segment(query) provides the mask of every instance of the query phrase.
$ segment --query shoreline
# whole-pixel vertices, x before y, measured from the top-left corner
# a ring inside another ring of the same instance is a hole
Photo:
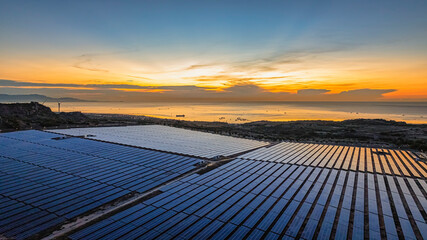
[[[61,104],[61,111],[79,111],[86,114],[118,114],[138,116],[149,116],[159,118],[164,118],[191,121],[207,121],[235,123],[245,123],[264,120],[273,121],[291,121],[308,120],[342,121],[342,120],[363,118],[368,119],[383,119],[401,121],[414,124],[427,124],[427,103],[381,102],[282,102],[279,103],[275,102],[216,103],[182,103],[142,102],[138,103],[118,102],[105,103],[101,102],[94,103],[65,103]],[[56,104],[46,104],[55,111],[57,110]],[[178,115],[185,115],[185,117],[175,117]]]
[[[23,104],[0,104],[0,132],[34,129],[42,130],[49,129],[84,127],[98,127],[157,124],[230,136],[274,142],[283,141],[289,141],[359,146],[403,148],[407,148],[416,150],[427,151],[427,124],[413,124],[400,121],[392,121],[380,119],[357,119],[338,121],[312,120],[290,121],[257,121],[241,123],[233,123],[209,121],[194,121],[171,119],[137,115],[123,114],[109,114],[70,112],[55,113],[48,107],[35,102]]]

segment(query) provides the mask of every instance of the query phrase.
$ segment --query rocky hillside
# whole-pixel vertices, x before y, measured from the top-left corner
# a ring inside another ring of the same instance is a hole
[[[60,114],[52,112],[50,108],[35,102],[29,103],[22,103],[0,104],[0,129],[3,131],[7,131],[27,129],[39,129],[47,127],[72,125],[79,124],[90,124],[95,120],[92,120],[80,112],[60,113]]]

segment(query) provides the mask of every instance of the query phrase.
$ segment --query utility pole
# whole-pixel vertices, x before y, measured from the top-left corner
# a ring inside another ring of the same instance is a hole
[[[60,113],[60,102],[58,100],[58,113]]]

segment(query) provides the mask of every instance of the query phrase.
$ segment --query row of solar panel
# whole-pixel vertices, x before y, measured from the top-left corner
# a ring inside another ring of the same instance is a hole
[[[265,147],[240,156],[241,158],[265,161],[286,163],[326,167],[333,168],[341,168],[346,170],[361,171],[417,177],[423,177],[427,176],[427,165],[421,161],[416,161],[412,153],[408,151],[395,150],[358,147],[352,147],[332,145],[311,144],[285,142],[269,147]]]
[[[177,238],[184,239],[224,239],[265,238],[269,239],[286,238],[325,239],[329,237],[343,239],[350,237],[357,239],[366,237],[380,239],[382,235],[392,239],[402,238],[413,239],[427,237],[426,215],[427,203],[425,190],[427,186],[425,180],[315,167],[238,159],[202,175],[194,174],[162,188],[163,193],[71,235],[72,239],[116,238],[161,239]]]
[[[4,144],[0,148],[9,151],[4,151],[1,155],[46,168],[61,172],[66,173],[123,188],[135,191],[143,192],[155,185],[160,180],[169,180],[174,178],[185,172],[195,168],[195,164],[201,161],[197,159],[141,149],[137,149],[141,152],[133,156],[113,158],[101,158],[77,152],[81,146],[85,146],[98,147],[95,145],[110,145],[109,151],[114,154],[115,150],[115,145],[87,140],[81,139],[67,139],[59,141],[62,144],[67,144],[68,148],[76,150],[64,154],[63,149],[53,148],[51,146],[29,143],[23,144],[18,140],[7,138],[3,139]],[[54,145],[58,141],[52,140],[48,143]],[[132,163],[126,160],[132,158]],[[136,164],[133,164],[134,161],[140,161]]]
[[[29,205],[24,205],[23,203],[4,197],[0,195],[0,211],[3,211],[0,215],[0,233],[4,234],[9,237],[15,237],[18,239],[23,239],[31,236],[41,231],[42,230],[47,229],[65,221],[65,218],[56,215],[40,209],[33,207]],[[13,215],[11,213],[17,205],[18,206],[21,207],[21,211]]]
[[[172,154],[167,154],[155,151],[145,151],[142,149],[128,147],[120,145],[99,142],[97,141],[89,141],[79,138],[69,138],[57,141],[52,141],[52,138],[59,137],[63,137],[63,135],[37,131],[29,131],[32,133],[27,135],[36,135],[37,139],[34,142],[25,138],[26,135],[19,131],[20,134],[10,133],[0,135],[0,137],[10,138],[9,143],[5,142],[1,145],[6,148],[9,146],[18,146],[25,149],[28,152],[37,152],[40,148],[39,144],[54,149],[44,148],[43,151],[53,154],[59,149],[66,150],[80,154],[81,154],[110,159],[117,161],[138,165],[155,168],[159,170],[164,170],[164,168],[170,168],[170,163],[176,163],[178,159],[176,155]],[[195,163],[200,162],[200,159],[185,157],[181,157],[180,160]],[[27,142],[27,145],[21,142],[19,143],[11,141],[13,139]],[[162,157],[162,161],[159,161],[159,157]],[[17,152],[17,154],[21,154],[24,152]]]
[[[0,208],[0,232],[7,236],[21,239],[26,237],[33,233],[39,232],[60,222],[77,216],[91,209],[95,208],[120,197],[130,192],[129,190],[125,190],[97,182],[57,172],[9,159],[0,157],[0,163],[2,167],[0,171],[0,180],[2,183],[0,190],[0,195],[2,198],[2,204]],[[22,226],[28,227],[33,226],[27,230],[24,230]]]
[[[139,153],[135,153],[135,148],[120,146],[116,148],[117,145],[82,139],[51,140],[52,136],[56,137],[59,135],[32,131],[27,131],[24,135],[22,132],[10,133],[0,135],[0,183],[0,234],[18,239],[22,239],[84,213],[123,196],[133,191],[144,192],[194,168],[201,160],[187,157],[141,149],[136,149]],[[105,153],[105,157],[98,157],[94,154],[88,154],[89,148],[101,148]],[[120,149],[123,153],[126,147],[135,155],[126,157],[116,155],[116,149]],[[129,159],[140,162],[131,164]]]
[[[231,137],[170,127],[157,125],[147,125],[143,126],[112,127],[96,128],[78,128],[70,129],[50,130],[53,132],[70,135],[93,135],[87,137],[94,139],[153,149],[190,155],[211,158],[219,155],[228,156],[243,152],[259,147],[267,145],[269,143],[258,141]]]

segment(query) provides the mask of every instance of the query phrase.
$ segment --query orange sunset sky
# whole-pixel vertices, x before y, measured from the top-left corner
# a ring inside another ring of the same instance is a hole
[[[0,11],[0,94],[41,94],[53,97],[73,97],[86,100],[131,101],[159,100],[270,101],[427,101],[427,18],[425,14],[427,4],[423,1],[363,1],[357,3],[346,1],[302,1],[297,3],[290,1],[271,1],[268,5],[260,2],[222,1],[209,1],[202,3],[198,1],[148,1],[119,4],[108,1],[99,2],[93,1],[84,5],[70,2],[44,1],[27,2],[13,1],[1,5]]]

